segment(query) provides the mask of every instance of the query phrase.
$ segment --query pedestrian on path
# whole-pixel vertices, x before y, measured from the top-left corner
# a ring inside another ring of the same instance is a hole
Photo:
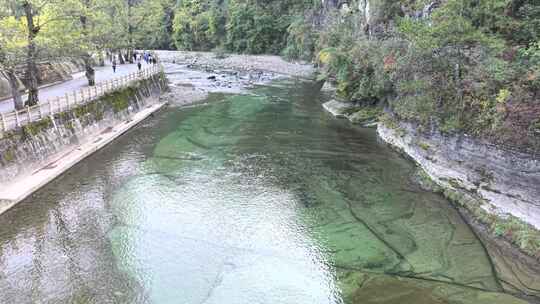
[[[114,58],[112,62],[113,73],[117,72],[116,71],[116,65],[117,67],[116,61]]]
[[[137,66],[140,73],[142,66],[140,59],[137,63]]]

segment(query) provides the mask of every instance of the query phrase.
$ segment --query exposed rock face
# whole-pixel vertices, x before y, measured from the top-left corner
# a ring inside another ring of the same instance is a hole
[[[398,129],[392,129],[382,125],[378,129],[378,133],[383,140],[402,150],[416,161],[430,176],[437,183],[445,188],[449,188],[457,190],[466,190],[484,202],[481,206],[488,213],[500,216],[512,215],[540,229],[540,156],[502,150],[498,147],[464,136],[443,136],[437,132],[426,134],[418,132],[411,124],[401,123]]]
[[[323,104],[323,108],[330,113],[335,117],[340,118],[344,118],[348,119],[352,123],[361,125],[365,127],[374,127],[377,125],[378,117],[380,113],[380,109],[376,107],[362,107],[350,102],[344,102],[336,100],[332,100]]]
[[[464,136],[444,136],[437,132],[421,133],[411,124],[402,122],[395,126],[389,127],[380,123],[378,127],[378,134],[383,140],[412,158],[429,176],[432,180],[444,189],[448,189],[464,195],[460,204],[465,218],[474,227],[490,255],[498,278],[506,291],[529,299],[534,303],[540,302],[540,251],[536,245],[529,248],[523,248],[520,239],[515,237],[518,233],[535,235],[534,242],[538,242],[538,232],[534,228],[540,230],[540,156],[504,150],[499,147]],[[513,226],[509,232],[515,236],[496,237],[484,224],[486,219],[479,217],[475,209],[483,209],[493,224],[497,221],[504,222],[510,217],[515,217],[531,226]],[[517,243],[517,248],[509,242]]]
[[[414,18],[425,18],[431,15],[434,9],[440,6],[445,0],[433,0],[427,3],[423,2],[420,6],[418,1],[410,1],[407,3],[402,3],[398,6],[389,7],[389,1],[377,0],[322,0],[322,8],[316,19],[316,24],[322,27],[326,26],[328,23],[335,22],[335,17],[352,17],[358,29],[358,35],[364,34],[369,37],[376,37],[383,34],[393,27],[393,20],[389,20],[387,15],[395,13],[387,10],[398,10],[400,15],[407,16]]]
[[[347,102],[341,102],[336,100],[332,100],[323,104],[323,108],[334,116],[338,118],[347,118],[350,111],[354,109],[355,105],[351,103]]]

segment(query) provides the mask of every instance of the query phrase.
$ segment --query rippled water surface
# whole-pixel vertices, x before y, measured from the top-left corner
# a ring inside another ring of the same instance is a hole
[[[250,95],[211,95],[208,104],[184,109],[169,107],[71,170],[65,175],[0,217],[0,303],[295,303],[521,303],[515,299],[497,292],[500,288],[483,247],[453,208],[438,195],[422,191],[412,180],[414,166],[377,142],[374,131],[353,127],[322,112],[320,105],[324,98],[308,83],[283,81],[271,86],[255,88]]]

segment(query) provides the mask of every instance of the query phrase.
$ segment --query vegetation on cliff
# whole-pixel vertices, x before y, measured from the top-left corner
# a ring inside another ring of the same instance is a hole
[[[328,76],[336,80],[339,95],[345,100],[387,106],[399,119],[413,121],[427,129],[437,128],[444,132],[463,132],[498,143],[518,145],[524,148],[539,150],[538,123],[540,119],[539,93],[540,89],[540,50],[539,35],[540,5],[530,1],[479,1],[449,0],[443,2],[429,15],[406,15],[402,10],[398,10],[381,21],[388,23],[378,32],[370,30],[361,35],[354,15],[344,22],[336,22],[325,35],[318,58]]]
[[[199,50],[223,49],[233,52],[282,54],[289,58],[315,60],[324,70],[322,77],[335,82],[338,94],[342,99],[361,104],[378,105],[390,108],[397,118],[412,121],[427,129],[437,128],[444,132],[463,132],[499,143],[516,145],[534,150],[539,149],[540,117],[540,4],[533,0],[518,0],[468,1],[464,0],[416,1],[365,0],[350,1],[232,0],[228,1],[206,0],[185,0],[177,7],[174,23],[174,43],[178,49]]]

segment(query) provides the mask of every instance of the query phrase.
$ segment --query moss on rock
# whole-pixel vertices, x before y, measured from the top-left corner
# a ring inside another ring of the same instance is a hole
[[[379,117],[382,113],[382,109],[379,107],[374,107],[369,106],[365,107],[362,107],[358,109],[351,114],[349,115],[349,119],[352,123],[357,124],[367,124],[374,123],[378,121]]]

